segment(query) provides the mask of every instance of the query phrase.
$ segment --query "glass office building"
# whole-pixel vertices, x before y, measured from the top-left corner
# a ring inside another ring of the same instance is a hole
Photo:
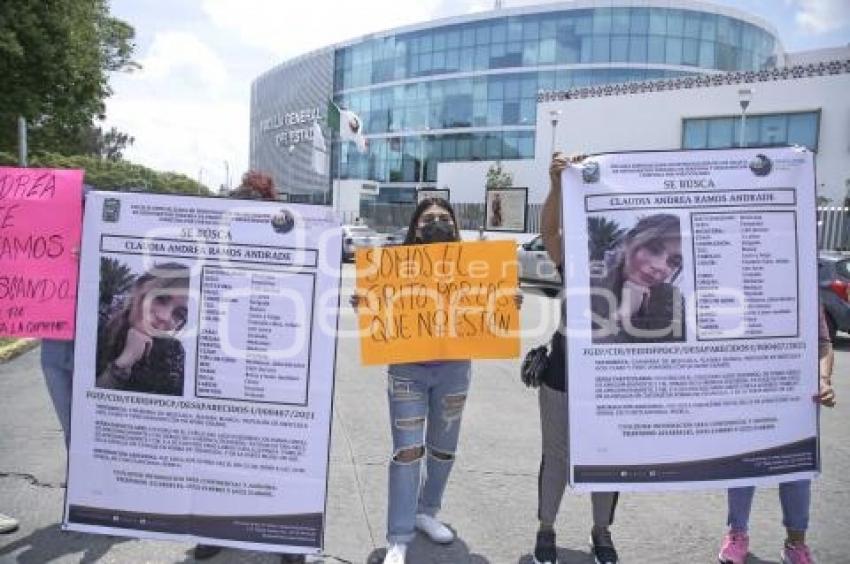
[[[352,145],[333,144],[331,172],[334,178],[375,180],[381,184],[379,199],[386,201],[412,201],[416,185],[435,182],[438,162],[523,159],[534,158],[537,93],[541,90],[561,90],[602,84],[670,78],[690,74],[764,69],[776,66],[785,54],[774,30],[763,21],[739,11],[702,2],[669,1],[647,2],[576,1],[491,11],[392,30],[324,49],[273,69],[255,81],[252,94],[252,166],[272,172],[283,191],[297,192],[309,184],[313,201],[320,201],[319,192],[328,190],[331,181],[307,174],[309,151],[304,147],[279,142],[287,114],[305,109],[283,107],[275,101],[286,99],[287,90],[297,89],[305,77],[294,75],[312,57],[322,61],[322,73],[332,66],[332,76],[323,78],[323,94],[362,116],[369,143],[367,153],[358,153]],[[305,108],[324,115],[326,103],[316,99]],[[305,173],[299,180],[293,173],[296,169]],[[284,142],[291,139],[284,130]]]

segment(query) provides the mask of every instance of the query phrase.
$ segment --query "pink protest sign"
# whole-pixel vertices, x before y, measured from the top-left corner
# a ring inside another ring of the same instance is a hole
[[[30,337],[60,339],[72,339],[74,335],[74,322],[78,269],[77,251],[80,244],[82,217],[82,187],[83,171],[0,167],[0,337]]]

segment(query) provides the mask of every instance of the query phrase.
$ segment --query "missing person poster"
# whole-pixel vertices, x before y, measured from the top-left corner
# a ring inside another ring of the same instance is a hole
[[[0,337],[29,337],[59,339],[73,339],[78,267],[77,254],[80,240],[82,209],[82,188],[83,170],[73,170],[0,167]]]
[[[489,231],[525,232],[527,225],[527,208],[528,188],[490,188],[486,190],[485,203],[485,229]]]
[[[515,358],[519,356],[519,314],[515,297],[518,292],[516,246],[513,240],[397,246],[357,250],[357,292],[362,299],[358,309],[362,361],[364,365],[479,358],[484,359]]]
[[[325,500],[340,277],[340,227],[330,208],[242,200],[99,192],[87,197],[76,338],[71,442],[64,528],[77,531],[166,539],[288,553],[318,553],[323,546]]]
[[[563,172],[563,200],[571,482],[577,489],[601,491],[739,486],[811,478],[819,470],[816,395],[818,380],[815,196],[812,154],[802,148],[630,153],[594,156]]]

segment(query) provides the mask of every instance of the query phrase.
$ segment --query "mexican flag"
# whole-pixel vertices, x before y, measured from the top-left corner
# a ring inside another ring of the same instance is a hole
[[[367,144],[367,140],[363,133],[363,127],[362,120],[354,112],[347,110],[341,109],[332,101],[328,101],[327,122],[331,131],[338,131],[341,140],[355,143],[360,153],[366,152]]]

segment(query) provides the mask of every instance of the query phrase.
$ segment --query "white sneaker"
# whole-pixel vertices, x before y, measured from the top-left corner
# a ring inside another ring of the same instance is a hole
[[[0,514],[0,533],[9,533],[13,532],[18,529],[19,524],[17,520],[12,517],[8,516],[4,514]]]
[[[415,516],[415,524],[416,528],[424,533],[434,542],[442,544],[446,544],[451,543],[454,539],[454,533],[446,526],[435,518],[429,515],[420,513]]]
[[[383,561],[383,564],[405,564],[405,561],[407,546],[406,544],[391,544],[388,548],[386,555]]]

